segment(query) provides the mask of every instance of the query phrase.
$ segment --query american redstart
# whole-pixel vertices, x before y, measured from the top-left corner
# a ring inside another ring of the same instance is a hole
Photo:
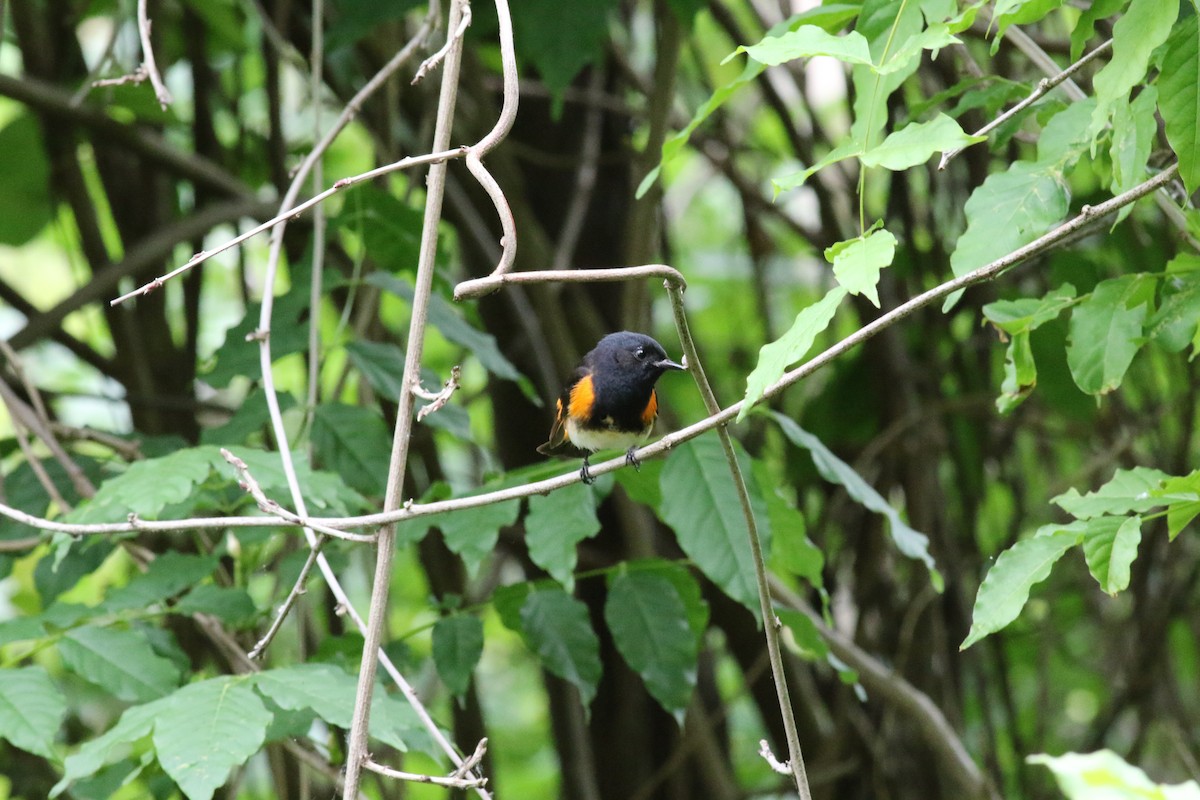
[[[565,443],[585,452],[580,477],[588,485],[592,482],[588,459],[591,453],[604,449],[626,449],[627,463],[638,466],[633,450],[649,436],[657,415],[658,403],[654,387],[658,378],[667,370],[685,370],[684,366],[669,359],[661,345],[649,336],[633,332],[624,331],[607,335],[583,358],[556,403],[556,415],[548,442],[538,447],[537,451],[551,456]]]

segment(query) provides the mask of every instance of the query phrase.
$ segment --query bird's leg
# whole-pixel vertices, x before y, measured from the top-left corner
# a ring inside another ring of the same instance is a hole
[[[580,472],[580,476],[583,483],[590,486],[594,481],[594,479],[590,472],[589,465],[589,455],[585,455],[583,458],[583,463]]]
[[[636,456],[637,445],[633,445],[626,452],[626,464],[635,468],[635,470],[640,472],[641,463]]]

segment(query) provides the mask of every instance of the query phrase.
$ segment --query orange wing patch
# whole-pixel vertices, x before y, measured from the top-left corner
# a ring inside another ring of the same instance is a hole
[[[653,424],[656,418],[658,405],[656,391],[652,390],[647,404],[641,415],[641,419],[644,425],[648,428]]]
[[[595,402],[595,393],[592,375],[584,375],[571,389],[567,413],[569,417],[581,422],[589,419]]]

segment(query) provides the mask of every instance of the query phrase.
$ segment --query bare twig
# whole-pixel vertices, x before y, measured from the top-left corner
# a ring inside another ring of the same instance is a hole
[[[472,18],[472,13],[469,5],[464,8],[458,28],[447,36],[446,40],[441,48],[422,62],[411,81],[411,85],[415,85],[425,78],[428,73],[442,62],[453,44],[462,39],[470,25]]]
[[[485,277],[465,281],[456,285],[453,296],[456,301],[481,297],[497,290],[505,285],[571,282],[593,283],[621,282],[651,277],[660,277],[681,289],[686,288],[686,282],[680,272],[672,267],[660,264],[642,266],[579,270],[545,270],[500,274],[494,273]]]
[[[323,202],[331,196],[348,187],[397,171],[420,165],[436,163],[464,156],[469,148],[465,146],[419,156],[411,156],[361,174],[340,179],[325,191],[293,207],[288,207],[278,215],[212,249],[200,252],[186,263],[138,288],[110,301],[110,306],[116,306],[134,297],[147,294],[161,287],[167,282],[209,259],[263,232],[277,227],[298,216],[305,211]]]
[[[810,800],[811,795],[799,740],[794,712],[786,679],[779,639],[779,622],[774,613],[761,539],[746,483],[727,426],[721,424],[717,430],[746,524],[749,544],[754,567],[764,634],[789,754],[785,774],[790,774],[802,800]],[[710,416],[720,413],[720,406],[705,373],[689,327],[683,300],[683,292],[679,287],[664,283],[671,302],[677,329],[685,355],[688,371],[692,374]]]
[[[155,61],[151,40],[151,22],[148,15],[147,6],[148,0],[138,0],[137,11],[139,35],[143,52],[143,63],[142,67],[148,74],[161,108],[165,111],[172,101],[172,96],[163,82]]]
[[[96,88],[117,86],[129,84],[139,84],[145,81],[149,76],[147,71],[144,65],[139,65],[133,71],[124,75],[112,78],[98,79],[91,82],[91,88]]]
[[[777,759],[771,750],[767,739],[761,739],[759,743],[759,748],[758,753],[767,763],[774,772],[783,775],[791,775],[791,769],[787,763],[781,762]]]
[[[501,53],[503,80],[503,99],[501,111],[492,130],[467,151],[466,164],[469,170],[484,189],[492,201],[501,223],[503,235],[501,240],[502,254],[493,275],[507,273],[514,263],[517,245],[515,220],[508,202],[498,183],[483,165],[482,160],[510,131],[515,120],[518,105],[519,89],[511,18],[507,0],[496,0],[495,4],[499,23],[499,38]]]
[[[1069,67],[1053,76],[1042,79],[1030,95],[976,131],[973,136],[984,136],[1034,103],[1046,94],[1064,82],[1097,57],[1109,51],[1113,41],[1109,39],[1081,58]],[[938,170],[944,170],[951,160],[965,149],[965,147],[951,150],[944,153],[938,165]]]
[[[432,164],[427,176],[425,208],[402,383],[398,399],[397,415],[384,502],[384,512],[400,508],[414,417],[415,397],[411,389],[419,378],[436,255],[447,168],[443,161]],[[363,630],[364,641],[351,728],[348,734],[344,800],[355,800],[361,778],[361,771],[368,760],[367,748],[371,703],[376,681],[375,674],[387,613],[387,604],[392,576],[391,568],[395,547],[395,526],[389,525],[381,528],[376,548],[376,560],[367,625]],[[455,38],[443,64],[442,81],[432,146],[432,150],[445,150],[449,145],[457,96],[463,40]],[[463,761],[451,744],[444,739],[410,689],[407,698],[419,715],[423,713],[431,732],[457,766]],[[466,0],[451,0],[447,31],[457,30]],[[477,792],[484,796],[484,790],[477,787]]]
[[[317,563],[324,545],[328,541],[328,537],[322,534],[317,536],[315,540],[310,546],[309,552],[305,562],[295,580],[292,588],[276,611],[276,615],[268,629],[248,653],[249,659],[258,659],[270,645],[278,633],[291,610],[300,596],[306,592],[307,581],[313,567]]]
[[[429,392],[420,385],[419,377],[416,384],[412,388],[412,392],[419,398],[429,402],[417,412],[417,420],[421,421],[427,416],[441,409],[449,400],[453,394],[459,387],[461,368],[457,364],[451,368],[451,376],[444,384],[442,389],[437,392]]]

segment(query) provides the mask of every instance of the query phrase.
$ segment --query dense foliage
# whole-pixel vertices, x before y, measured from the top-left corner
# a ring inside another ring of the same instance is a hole
[[[481,299],[455,303],[455,286],[491,272],[503,253],[495,201],[452,152],[427,305],[418,271],[430,188],[424,164],[348,184],[336,182],[432,149],[444,61],[411,85],[420,64],[447,40],[446,9],[401,2],[43,0],[0,5],[0,401],[0,798],[330,797],[340,790],[364,654],[363,618],[384,587],[382,667],[370,706],[371,760],[415,774],[451,774],[444,739],[468,756],[487,737],[480,771],[496,798],[789,797],[796,787],[758,752],[789,755],[769,663],[746,521],[715,426],[675,440],[665,456],[545,493],[519,490],[579,466],[538,456],[564,376],[602,334],[623,328],[651,332],[676,359],[684,348],[662,282],[511,284]],[[521,104],[512,132],[484,159],[516,221],[516,271],[669,263],[688,281],[683,303],[697,358],[721,406],[746,401],[729,425],[764,549],[807,776],[815,798],[1090,798],[1101,783],[1116,797],[1200,797],[1200,658],[1196,364],[1200,343],[1200,223],[1190,199],[1200,185],[1200,26],[1189,0],[870,0],[814,6],[753,0],[520,1],[511,9]],[[503,15],[481,2],[467,16],[451,143],[480,142],[502,114]],[[418,366],[425,390],[458,381],[412,428],[403,472],[391,461],[414,313],[428,335]],[[110,302],[294,206],[284,196],[337,188],[319,205],[115,306]],[[408,505],[382,585],[371,540],[377,524],[336,521],[380,511],[393,474]],[[661,434],[713,416],[686,373],[660,380]],[[452,790],[369,775],[361,787],[369,797],[442,797]],[[252,653],[288,596],[296,601],[263,653]],[[139,42],[140,10],[149,13],[154,68]],[[321,140],[343,113],[350,122],[328,146]],[[354,95],[399,64],[360,105]]]

